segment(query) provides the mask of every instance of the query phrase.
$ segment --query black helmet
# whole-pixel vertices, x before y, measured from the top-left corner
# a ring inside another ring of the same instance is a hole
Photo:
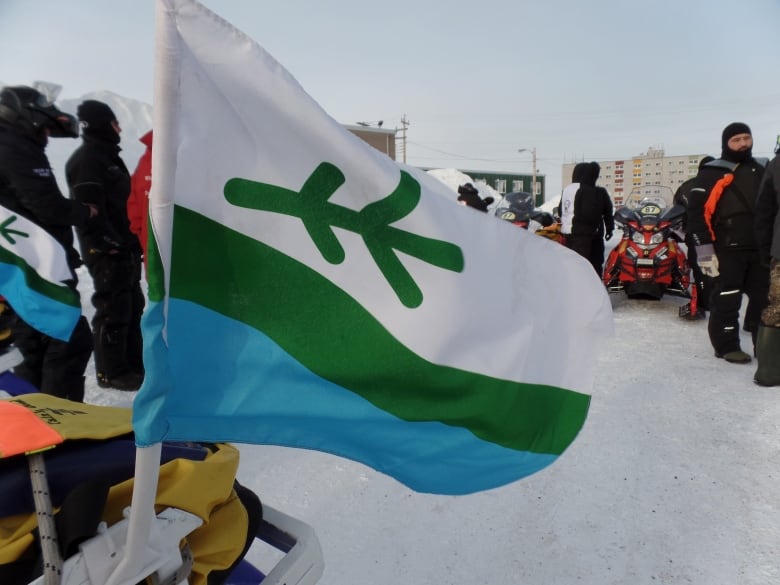
[[[32,87],[24,86],[3,87],[0,93],[0,122],[23,130],[37,138],[48,128],[50,137],[78,137],[78,124],[75,117],[58,109],[50,99]]]

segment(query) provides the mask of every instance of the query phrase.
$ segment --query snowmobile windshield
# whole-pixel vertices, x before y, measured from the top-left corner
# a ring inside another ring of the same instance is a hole
[[[671,188],[659,185],[647,185],[634,188],[625,200],[625,206],[637,210],[651,203],[659,207],[663,210],[672,205],[674,193]]]

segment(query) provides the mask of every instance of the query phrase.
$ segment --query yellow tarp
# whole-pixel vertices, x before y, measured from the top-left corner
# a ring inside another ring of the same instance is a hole
[[[123,435],[132,432],[131,409],[92,405],[75,402],[42,393],[32,393],[13,398],[0,400],[0,458],[43,450],[57,445],[65,440],[82,439],[104,439]]]

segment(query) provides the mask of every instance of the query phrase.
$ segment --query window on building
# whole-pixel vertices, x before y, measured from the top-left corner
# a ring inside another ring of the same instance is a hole
[[[513,192],[524,191],[524,184],[523,180],[513,180],[512,183],[512,190]]]
[[[504,179],[495,179],[494,184],[494,188],[500,193],[506,193],[506,180]]]

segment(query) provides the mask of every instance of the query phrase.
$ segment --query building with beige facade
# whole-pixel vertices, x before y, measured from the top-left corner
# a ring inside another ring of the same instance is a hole
[[[666,156],[662,148],[650,147],[647,152],[622,160],[597,161],[602,169],[597,184],[607,189],[611,196],[616,207],[620,207],[630,200],[650,196],[654,197],[662,196],[670,206],[673,194],[682,183],[697,174],[699,162],[705,154],[696,154],[676,156]],[[570,183],[573,169],[576,163],[565,163],[562,169],[562,182],[564,186]]]
[[[391,159],[396,160],[396,130],[377,127],[358,125],[342,125],[350,132],[360,138],[371,146],[390,157]]]

